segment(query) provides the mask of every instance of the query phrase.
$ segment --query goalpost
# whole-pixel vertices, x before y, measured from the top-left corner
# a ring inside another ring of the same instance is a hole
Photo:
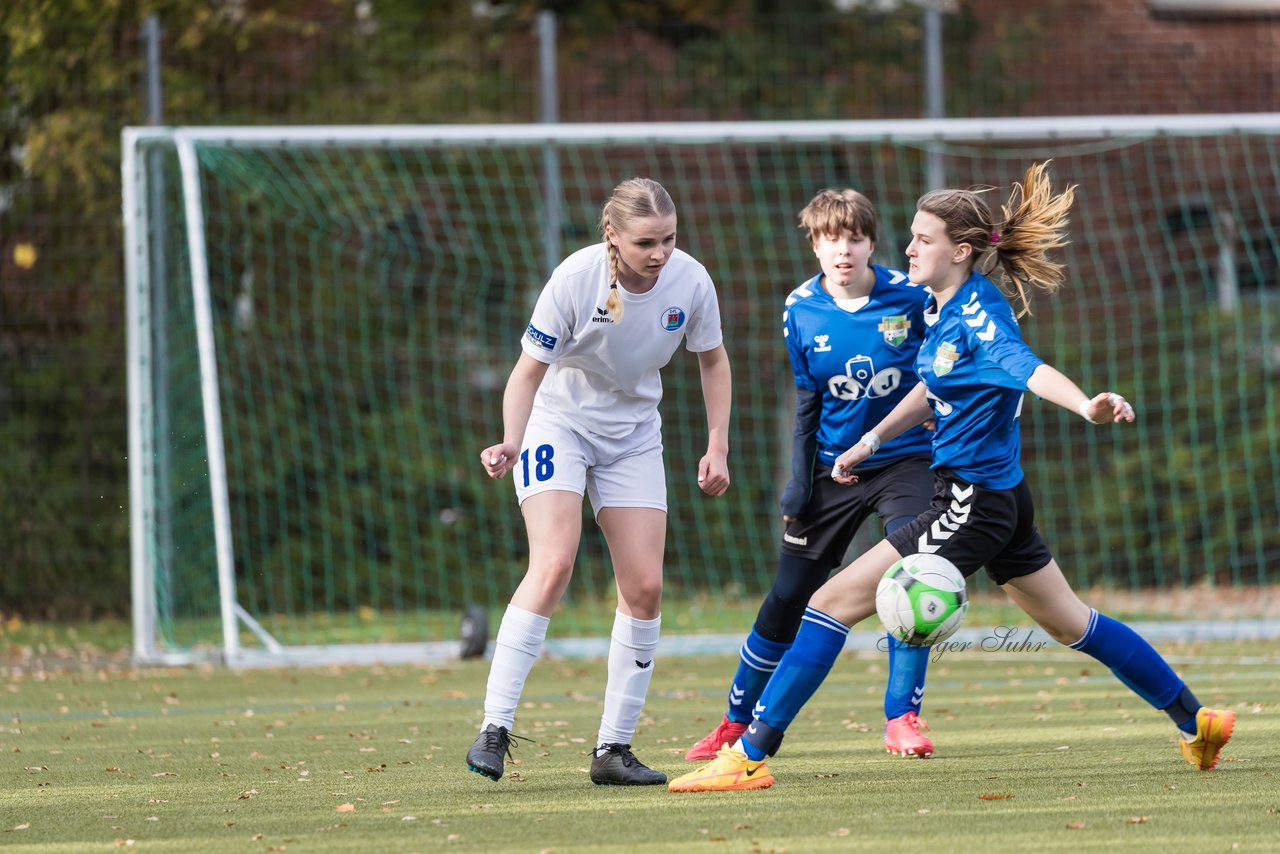
[[[1024,409],[1024,457],[1046,535],[1073,582],[1126,588],[1264,584],[1280,557],[1280,384],[1280,114],[1233,115],[672,124],[126,128],[123,155],[134,654],[138,662],[258,664],[419,661],[455,654],[458,618],[468,607],[503,608],[525,568],[525,534],[509,481],[490,482],[477,462],[479,449],[501,435],[501,392],[535,296],[558,257],[592,241],[601,202],[621,179],[644,174],[665,184],[680,210],[680,244],[706,264],[717,282],[735,377],[730,493],[717,501],[700,496],[688,476],[706,440],[695,361],[679,354],[665,371],[663,412],[670,504],[665,597],[684,606],[663,628],[668,638],[716,629],[740,637],[772,575],[779,533],[776,499],[788,453],[791,378],[777,326],[785,293],[817,270],[795,216],[818,188],[851,185],[869,194],[883,218],[876,262],[897,266],[929,164],[941,163],[947,186],[1009,185],[1034,161],[1053,157],[1054,182],[1079,184],[1064,292],[1039,303],[1023,329],[1035,349],[1089,387],[1117,386],[1139,406],[1135,429],[1085,432],[1044,405]],[[552,622],[552,643],[599,631],[590,614],[612,611],[607,550],[588,524],[565,608]],[[748,621],[723,622],[730,604]]]

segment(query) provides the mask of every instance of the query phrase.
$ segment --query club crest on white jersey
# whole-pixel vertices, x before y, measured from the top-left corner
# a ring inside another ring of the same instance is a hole
[[[659,320],[661,327],[669,332],[675,332],[682,328],[686,319],[686,314],[684,310],[677,306],[672,306],[663,310]]]

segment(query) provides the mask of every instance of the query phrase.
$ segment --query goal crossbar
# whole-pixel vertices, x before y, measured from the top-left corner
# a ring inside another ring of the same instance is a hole
[[[337,143],[358,145],[445,144],[479,144],[521,146],[539,146],[551,143],[667,142],[673,144],[697,144],[738,141],[749,142],[780,140],[799,142],[837,140],[853,142],[883,140],[906,141],[962,141],[1103,139],[1115,137],[1264,131],[1273,132],[1280,123],[1280,113],[1180,115],[994,118],[729,122],[696,122],[451,125],[341,125],[274,127],[248,126],[127,127],[124,132],[125,146],[153,140],[236,146],[325,145]]]

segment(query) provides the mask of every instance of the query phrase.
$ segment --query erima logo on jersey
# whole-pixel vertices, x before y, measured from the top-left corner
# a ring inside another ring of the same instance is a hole
[[[807,546],[807,537],[798,537],[791,535],[788,533],[784,533],[784,541],[796,545],[803,546]]]
[[[659,320],[661,327],[667,331],[676,332],[684,325],[686,318],[684,310],[677,306],[672,306],[663,310]]]
[[[813,352],[828,352],[832,349],[829,343],[829,335],[825,334],[814,336],[815,347]]]
[[[596,323],[607,323],[612,324],[614,321],[608,309],[604,308],[596,307],[595,312],[591,319],[591,322]]]
[[[557,337],[549,335],[539,330],[530,322],[527,328],[526,337],[543,348],[549,350],[553,350],[557,343]]]

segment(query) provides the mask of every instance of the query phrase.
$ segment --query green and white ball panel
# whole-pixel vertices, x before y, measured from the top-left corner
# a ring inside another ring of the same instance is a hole
[[[913,554],[900,559],[887,570],[878,584],[876,595],[876,611],[887,631],[896,638],[909,644],[927,646],[950,637],[962,624],[969,605],[964,577],[950,561],[933,554]]]

